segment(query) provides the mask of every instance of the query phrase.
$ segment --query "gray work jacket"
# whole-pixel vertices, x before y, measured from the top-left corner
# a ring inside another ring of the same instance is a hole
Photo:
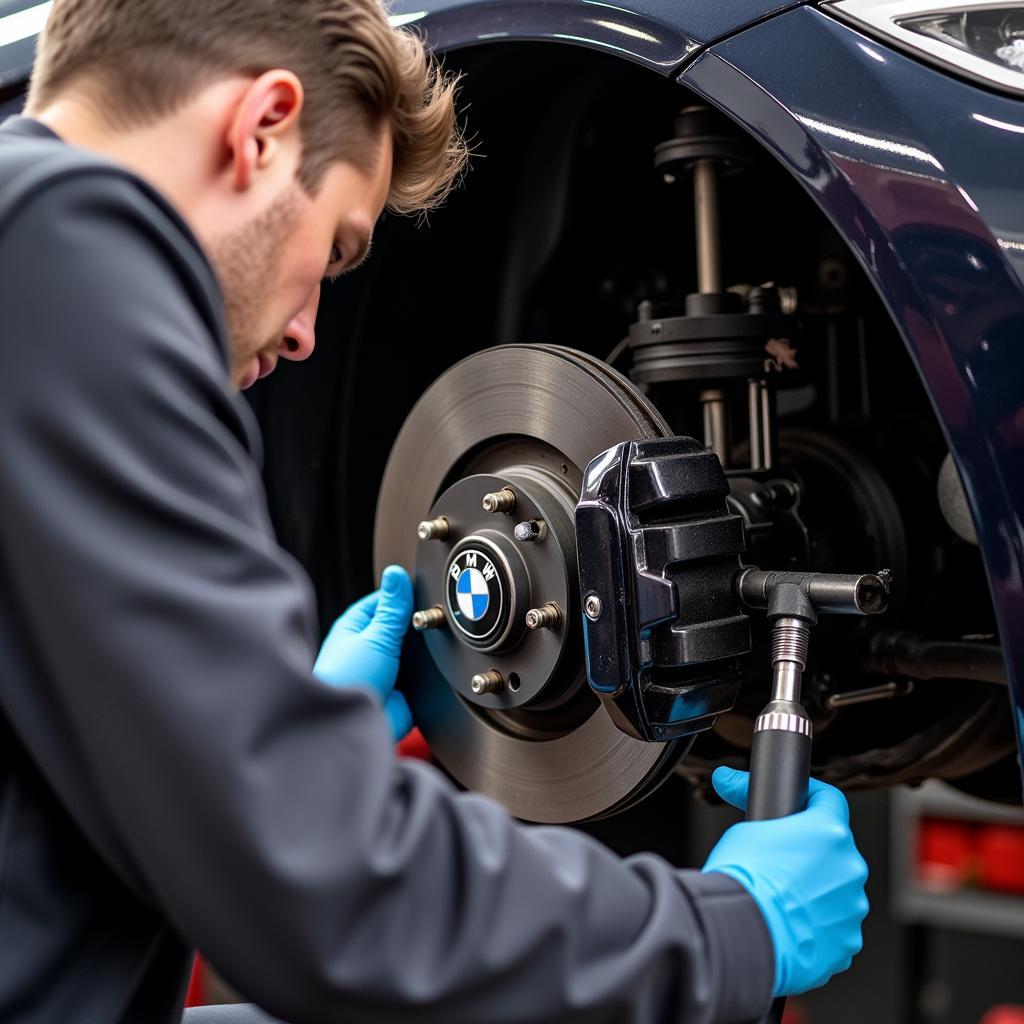
[[[10,1024],[170,1024],[180,1014],[191,949],[197,946],[234,987],[270,1012],[297,1024],[604,1022],[731,1022],[756,1018],[768,1005],[774,970],[770,937],[753,900],[728,876],[677,871],[655,855],[623,860],[573,830],[523,827],[487,799],[459,792],[431,766],[395,760],[385,719],[369,690],[328,688],[310,674],[316,648],[314,604],[308,579],[274,540],[258,468],[258,436],[247,406],[231,389],[220,292],[210,265],[180,216],[151,188],[125,171],[65,145],[42,125],[21,118],[0,129],[0,1021]]]

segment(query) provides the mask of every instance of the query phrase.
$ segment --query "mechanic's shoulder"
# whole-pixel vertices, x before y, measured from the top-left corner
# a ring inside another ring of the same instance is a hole
[[[6,232],[37,240],[25,250],[4,252],[6,259],[44,259],[58,270],[66,263],[90,259],[100,260],[113,273],[136,281],[144,275],[174,275],[214,332],[219,325],[220,293],[216,277],[201,246],[182,217],[158,191],[130,171],[86,151],[67,146],[48,148],[38,159],[26,165],[7,167],[0,153],[0,253]]]
[[[155,193],[129,171],[99,156],[82,149],[65,145],[44,144],[14,152],[0,150],[0,227],[28,218],[56,223],[70,216],[84,219],[99,218],[112,212],[131,212],[144,220],[159,219],[159,203],[154,200]]]
[[[6,175],[0,151],[0,305],[4,310],[3,340],[12,339],[4,374],[0,374],[0,418],[16,414],[15,405],[36,408],[43,393],[48,406],[67,409],[75,396],[90,395],[109,412],[138,414],[140,403],[153,412],[164,402],[195,401],[214,412],[258,459],[260,450],[259,432],[246,405],[230,388],[230,360],[219,287],[211,266],[186,225],[165,199],[132,173],[86,154],[37,168],[32,176]],[[17,203],[3,202],[13,182],[18,182]],[[32,345],[17,345],[19,338],[32,338]],[[65,395],[66,401],[52,401],[55,394]]]

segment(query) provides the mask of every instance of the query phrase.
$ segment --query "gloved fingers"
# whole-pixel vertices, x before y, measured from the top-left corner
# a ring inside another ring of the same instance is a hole
[[[809,784],[809,791],[808,810],[812,810],[818,813],[822,813],[838,821],[845,826],[849,824],[849,807],[845,796],[836,788],[828,784],[812,778]]]
[[[845,825],[849,825],[849,808],[845,796],[836,788],[812,777],[809,781],[809,794],[808,807],[838,820]],[[719,796],[728,803],[741,810],[746,810],[749,787],[749,773],[723,766],[719,766],[712,775],[712,783]]]
[[[341,637],[360,633],[368,627],[376,614],[381,596],[380,591],[374,591],[353,604],[337,619],[328,636],[327,642],[336,634],[335,640]]]
[[[384,710],[391,726],[392,732],[396,743],[405,738],[412,730],[414,723],[412,713],[404,694],[398,691],[393,691],[388,697],[384,706]]]
[[[413,610],[413,589],[411,580],[405,569],[399,566],[389,566],[383,573],[379,601],[369,627],[374,639],[399,648],[409,626]]]
[[[825,981],[829,980],[837,974],[845,973],[852,965],[853,956],[846,958],[840,962],[836,969]]]
[[[855,909],[855,913],[861,923],[866,919],[870,912],[870,903],[865,892],[862,889],[857,899]],[[866,868],[865,870],[865,881],[866,879]]]
[[[867,863],[854,844],[857,859],[859,862],[858,871],[855,877],[855,881],[862,890],[870,877],[870,871]],[[868,910],[865,909],[865,917]],[[865,901],[865,908],[868,907]]]
[[[716,792],[724,801],[741,810],[746,811],[749,786],[749,773],[722,766],[716,768],[712,776],[712,783]]]
[[[852,958],[847,958],[837,963],[834,969],[830,968],[824,973],[810,981],[786,991],[783,995],[790,996],[800,996],[822,987],[838,974],[844,973],[852,964]]]

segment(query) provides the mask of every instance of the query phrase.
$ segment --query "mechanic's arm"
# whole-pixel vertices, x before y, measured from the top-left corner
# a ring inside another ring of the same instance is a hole
[[[459,793],[429,766],[397,762],[378,698],[365,687],[331,688],[312,677],[314,616],[309,583],[272,539],[260,481],[246,445],[247,410],[228,390],[224,365],[205,325],[184,296],[200,287],[201,270],[184,268],[154,247],[131,187],[114,179],[84,202],[73,185],[58,185],[25,206],[5,235],[8,246],[49,254],[46,266],[29,259],[0,282],[8,348],[0,381],[0,559],[15,598],[18,632],[33,670],[30,694],[3,680],[4,711],[85,833],[122,877],[154,901],[235,987],[276,1015],[299,1024],[322,1021],[499,1024],[506,1021],[739,1021],[756,1017],[771,997],[774,962],[765,916],[740,883],[724,874],[676,872],[655,856],[623,862],[583,835],[556,829],[525,829],[486,799]],[[48,274],[61,277],[62,306],[51,303]]]

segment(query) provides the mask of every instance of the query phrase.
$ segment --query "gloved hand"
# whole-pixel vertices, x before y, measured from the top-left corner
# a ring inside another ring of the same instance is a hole
[[[315,677],[333,686],[366,685],[379,695],[396,741],[405,737],[412,729],[412,715],[404,695],[394,690],[403,640],[409,626],[413,609],[413,588],[407,572],[399,566],[389,566],[383,572],[381,588],[351,606],[333,625],[321,649],[313,670]]]
[[[864,887],[868,874],[867,866],[857,849],[849,825],[848,805],[844,796],[834,787],[811,779],[808,809],[786,818],[739,823],[728,830],[710,854],[703,870],[723,872],[733,877],[748,890],[764,915],[775,949],[775,996],[798,995],[825,983],[834,974],[846,970],[862,946],[861,924],[869,909]],[[711,779],[718,794],[731,805],[745,810],[750,774],[719,766]]]

